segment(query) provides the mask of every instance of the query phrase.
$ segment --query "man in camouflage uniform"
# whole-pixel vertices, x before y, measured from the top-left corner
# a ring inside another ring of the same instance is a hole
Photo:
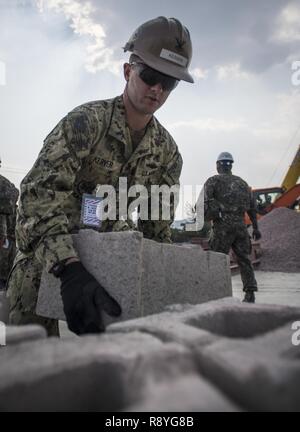
[[[244,213],[248,213],[253,225],[253,231],[252,236],[257,241],[261,236],[257,226],[256,212],[250,188],[244,180],[237,176],[232,175],[232,163],[234,162],[231,153],[224,152],[219,155],[217,162],[217,170],[219,174],[211,177],[205,182],[205,219],[213,221],[212,234],[210,241],[211,250],[218,252],[228,254],[231,247],[235,254],[240,268],[241,276],[245,293],[244,302],[255,303],[255,296],[254,292],[257,291],[257,283],[255,278],[253,268],[249,256],[251,252],[251,242],[247,228],[244,222]]]
[[[15,244],[15,231],[16,209],[16,205],[18,198],[19,192],[10,181],[1,175],[0,176],[0,290],[5,290],[6,282],[14,261],[16,249]],[[0,167],[1,165],[1,158],[0,160]]]
[[[138,184],[148,187],[154,185],[178,185],[182,164],[182,159],[174,140],[153,115],[155,111],[161,107],[180,80],[194,82],[188,70],[192,55],[192,48],[189,32],[177,19],[160,17],[140,25],[123,49],[132,53],[128,63],[124,64],[125,89],[123,95],[112,99],[87,103],[76,108],[63,118],[48,136],[35,164],[21,184],[21,195],[16,232],[19,251],[9,283],[10,311],[10,322],[14,324],[38,323],[46,327],[49,335],[58,335],[57,321],[36,316],[35,311],[42,269],[45,269],[61,279],[61,290],[65,313],[69,329],[78,334],[104,331],[101,315],[102,310],[116,317],[122,312],[118,304],[82,265],[73,246],[71,235],[80,229],[80,214],[83,193],[94,194],[98,185],[113,185],[117,190],[119,177],[127,177],[128,187]],[[170,227],[174,213],[174,209],[170,220],[140,221],[138,227],[146,237],[162,242],[170,242]],[[116,220],[102,223],[101,231],[131,229],[131,221]]]

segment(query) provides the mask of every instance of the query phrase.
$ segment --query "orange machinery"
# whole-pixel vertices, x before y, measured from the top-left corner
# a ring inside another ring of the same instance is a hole
[[[297,151],[280,187],[274,187],[255,189],[252,190],[257,210],[257,218],[260,218],[274,209],[280,207],[284,207],[292,209],[298,208],[300,203],[300,184],[297,184],[300,174],[300,144]],[[245,220],[246,224],[251,226],[251,221],[248,215],[246,213]]]

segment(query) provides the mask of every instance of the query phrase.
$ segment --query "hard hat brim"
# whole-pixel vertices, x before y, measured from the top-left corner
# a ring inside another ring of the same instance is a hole
[[[182,80],[190,83],[194,83],[194,80],[191,74],[188,73],[187,70],[176,64],[164,59],[163,58],[159,59],[155,56],[149,53],[145,54],[141,53],[136,50],[133,50],[133,54],[135,54],[144,61],[145,64],[158,71],[174,78],[178,80]]]

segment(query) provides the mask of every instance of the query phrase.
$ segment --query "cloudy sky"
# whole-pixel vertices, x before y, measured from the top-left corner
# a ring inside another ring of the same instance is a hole
[[[300,1],[275,0],[152,0],[0,0],[0,153],[3,162],[1,172],[17,185],[34,163],[44,138],[60,119],[76,106],[91,100],[110,98],[123,92],[122,65],[127,58],[122,49],[133,30],[143,22],[161,15],[178,18],[189,28],[193,43],[193,58],[191,66],[196,84],[181,83],[171,95],[156,116],[175,138],[183,157],[184,165],[181,180],[184,185],[200,185],[215,172],[215,159],[221,151],[231,151],[235,160],[234,171],[254,187],[276,186],[280,184],[300,141]]]

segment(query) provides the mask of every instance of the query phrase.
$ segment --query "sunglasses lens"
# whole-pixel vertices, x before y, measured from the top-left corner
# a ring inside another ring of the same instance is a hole
[[[178,80],[167,75],[161,73],[143,64],[137,63],[137,71],[139,76],[143,81],[146,85],[153,86],[159,83],[164,91],[170,91],[174,89],[177,85],[178,84]]]

